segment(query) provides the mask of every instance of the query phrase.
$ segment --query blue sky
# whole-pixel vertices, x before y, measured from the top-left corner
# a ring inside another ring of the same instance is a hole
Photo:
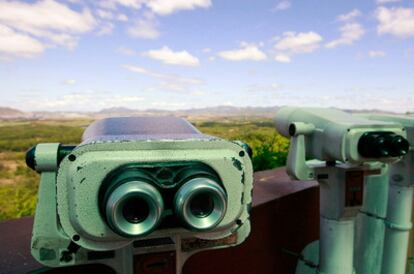
[[[359,109],[381,109],[402,112],[414,110],[414,0],[370,0],[358,1],[284,0],[280,1],[214,0],[130,0],[7,1],[0,0],[0,106],[8,106],[26,110],[94,111],[111,107],[125,107],[139,109],[184,109],[222,105],[245,106],[272,106],[279,105],[320,106]]]

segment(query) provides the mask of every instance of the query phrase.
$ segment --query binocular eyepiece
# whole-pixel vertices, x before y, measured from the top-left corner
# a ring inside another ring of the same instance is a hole
[[[369,132],[362,135],[358,143],[358,150],[361,155],[366,158],[371,158],[394,157],[399,157],[403,156],[407,154],[409,150],[409,142],[403,137],[394,133],[390,132]]]
[[[226,211],[227,203],[226,194],[220,185],[212,180],[211,179],[199,177],[190,180],[183,185],[176,194],[174,200],[175,212],[184,224],[191,229],[201,231],[212,229],[222,220]]]
[[[134,237],[146,235],[155,230],[162,220],[165,214],[163,196],[157,188],[147,182],[138,180],[133,180],[119,184],[113,188],[107,190],[106,198],[104,202],[104,216],[107,223],[114,232],[125,237]],[[191,230],[198,231],[205,231],[215,228],[223,218],[226,212],[227,206],[227,196],[221,185],[212,179],[205,177],[193,177],[184,182],[178,189],[174,195],[172,207],[173,211],[180,222],[186,227]]]
[[[105,206],[105,214],[107,222],[114,232],[127,237],[131,237],[145,235],[151,232],[157,226],[161,219],[164,207],[162,196],[156,188],[148,183],[140,181],[130,181],[119,186],[110,194]]]

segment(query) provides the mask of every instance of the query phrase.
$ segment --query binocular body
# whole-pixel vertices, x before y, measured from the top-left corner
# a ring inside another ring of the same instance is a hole
[[[287,137],[304,136],[306,147],[305,155],[307,159],[317,159],[323,161],[339,161],[353,164],[357,164],[371,161],[394,162],[407,153],[409,149],[409,144],[406,138],[407,134],[403,126],[391,122],[383,121],[375,121],[349,114],[335,109],[317,108],[307,108],[285,107],[277,113],[276,120],[277,118],[276,127],[279,133]]]
[[[42,175],[32,241],[32,254],[40,263],[51,266],[88,263],[88,251],[101,252],[117,250],[129,246],[139,246],[145,250],[145,242],[162,242],[154,250],[165,250],[168,246],[177,251],[191,253],[202,250],[230,246],[243,242],[250,232],[249,211],[252,201],[253,172],[250,157],[242,145],[202,134],[185,120],[172,117],[132,117],[128,118],[109,118],[95,122],[86,129],[81,144],[71,149],[57,144],[39,144],[27,155],[34,155],[28,160]],[[56,165],[44,164],[46,157],[51,162],[56,158]]]
[[[276,126],[280,133],[291,139],[287,164],[287,173],[294,179],[308,180],[315,179],[319,182],[320,192],[320,240],[310,243],[301,253],[306,260],[299,261],[295,272],[300,274],[317,273],[346,274],[359,273],[376,273],[381,263],[383,233],[386,226],[382,273],[404,273],[395,270],[406,263],[400,263],[408,239],[408,233],[404,234],[407,221],[402,224],[398,222],[406,216],[410,219],[411,214],[405,214],[407,210],[397,210],[408,204],[411,210],[412,202],[412,188],[407,196],[403,188],[393,188],[394,177],[399,180],[399,184],[408,179],[405,175],[411,169],[407,163],[411,163],[410,142],[412,142],[412,131],[407,125],[408,119],[404,117],[378,117],[374,115],[354,115],[334,109],[285,107],[278,112],[276,118]],[[387,211],[382,203],[388,191],[386,176],[390,169],[390,197]],[[318,265],[317,269],[311,265]]]

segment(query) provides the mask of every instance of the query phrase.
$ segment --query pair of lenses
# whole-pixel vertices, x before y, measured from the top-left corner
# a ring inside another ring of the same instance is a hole
[[[105,207],[106,218],[110,227],[117,233],[127,237],[141,236],[149,233],[154,230],[161,221],[164,208],[164,203],[161,195],[155,187],[148,183],[141,181],[132,181],[122,184],[118,187],[110,194]],[[176,214],[184,225],[193,230],[203,231],[213,229],[223,218],[226,211],[227,203],[226,195],[222,187],[214,181],[208,178],[196,177],[184,183],[174,196],[174,209]]]
[[[358,151],[363,157],[370,158],[398,157],[404,156],[408,153],[410,144],[404,137],[391,132],[368,132],[363,135],[360,139],[358,145]]]

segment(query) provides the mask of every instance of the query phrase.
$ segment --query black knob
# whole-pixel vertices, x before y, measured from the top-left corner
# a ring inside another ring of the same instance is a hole
[[[36,166],[35,156],[36,146],[36,145],[32,147],[26,152],[25,161],[27,166],[33,170],[35,170]]]
[[[74,145],[64,145],[60,144],[58,150],[57,154],[57,158],[58,164],[77,147]],[[32,147],[26,152],[25,161],[26,159],[26,165],[33,170],[36,170],[36,161],[35,157],[36,151],[36,145]]]

